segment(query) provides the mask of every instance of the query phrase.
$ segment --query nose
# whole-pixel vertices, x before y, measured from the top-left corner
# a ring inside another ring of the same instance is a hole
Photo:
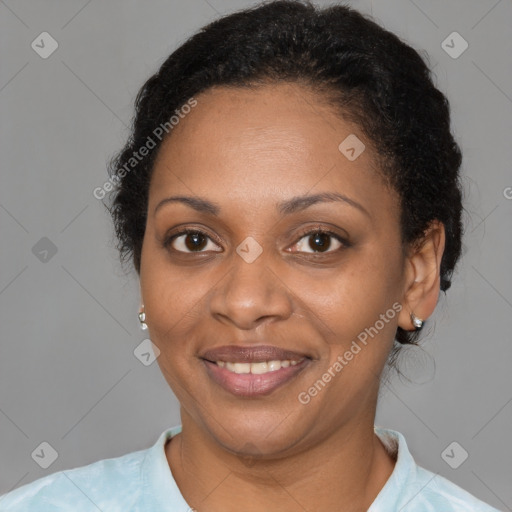
[[[269,259],[264,256],[264,252],[254,261],[249,263],[237,254],[233,254],[232,260],[229,264],[229,270],[227,274],[215,288],[214,292],[210,299],[211,314],[218,320],[225,323],[230,323],[243,330],[252,330],[262,323],[286,319],[291,316],[293,309],[291,294],[285,283],[279,278],[277,272],[271,267]]]

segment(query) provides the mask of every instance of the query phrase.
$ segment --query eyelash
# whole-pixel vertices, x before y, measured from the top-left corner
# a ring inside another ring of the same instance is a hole
[[[351,245],[347,240],[343,238],[338,234],[334,232],[320,227],[314,228],[307,228],[299,233],[299,238],[294,245],[295,245],[303,238],[307,236],[319,235],[327,235],[333,238],[338,241],[342,246],[333,250],[329,250],[325,252],[318,252],[306,253],[304,254],[316,255],[333,254],[343,249],[350,247]]]
[[[327,235],[338,241],[342,246],[334,250],[329,250],[325,252],[314,252],[306,253],[302,251],[296,251],[303,254],[317,255],[332,254],[343,249],[350,247],[351,245],[348,241],[332,231],[317,227],[319,228],[308,228],[299,233],[299,237],[294,245],[295,245],[306,236],[321,235]],[[173,234],[165,239],[163,243],[164,247],[168,249],[174,240],[184,235],[193,234],[199,234],[216,243],[217,242],[205,232],[203,230],[195,228],[187,228]],[[200,254],[205,251],[190,251],[190,252],[175,250],[177,252],[183,254],[193,254],[195,253]]]

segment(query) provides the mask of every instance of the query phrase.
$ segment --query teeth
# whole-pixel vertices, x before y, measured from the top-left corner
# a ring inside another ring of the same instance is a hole
[[[268,371],[275,371],[280,369],[281,367],[281,361],[275,360],[271,361],[270,361],[267,363]]]
[[[259,363],[251,363],[250,368],[251,373],[254,374],[262,374],[266,373],[270,371],[269,366],[269,364],[265,362],[261,362]]]
[[[302,361],[292,360],[284,360],[282,361],[276,360],[254,363],[236,363],[221,361],[216,361],[216,363],[219,367],[224,368],[232,372],[239,374],[263,374],[291,366],[295,366]]]
[[[242,374],[242,373],[246,374],[251,372],[251,364],[249,363],[235,363],[234,365],[234,369],[235,373]]]

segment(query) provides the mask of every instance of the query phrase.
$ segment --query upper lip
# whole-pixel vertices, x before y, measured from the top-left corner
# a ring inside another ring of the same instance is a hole
[[[306,354],[296,352],[269,345],[247,346],[226,345],[205,351],[201,356],[202,358],[212,362],[218,361],[233,362],[233,363],[262,362],[276,360],[292,360],[299,361],[308,357]]]

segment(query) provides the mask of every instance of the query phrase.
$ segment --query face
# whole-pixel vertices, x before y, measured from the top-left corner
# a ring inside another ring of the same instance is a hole
[[[355,428],[364,421],[373,422],[380,376],[393,342],[404,285],[404,258],[400,235],[398,198],[377,173],[375,153],[357,125],[347,123],[310,90],[295,84],[279,84],[250,89],[214,88],[196,97],[197,105],[173,130],[159,151],[150,184],[148,214],[141,259],[140,284],[150,337],[161,352],[157,363],[181,404],[182,422],[192,423],[213,441],[233,452],[255,451],[261,454],[289,454],[320,442],[342,428]],[[352,134],[365,144],[365,149],[355,160],[351,151],[340,152],[339,145]]]

